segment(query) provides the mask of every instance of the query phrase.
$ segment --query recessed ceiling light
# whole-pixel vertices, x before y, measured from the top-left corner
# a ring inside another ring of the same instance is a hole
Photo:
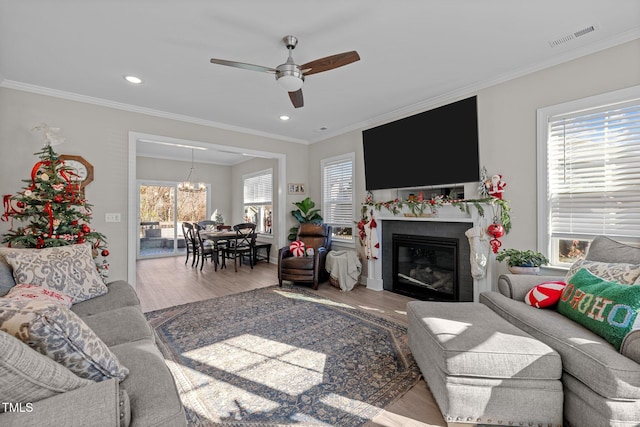
[[[125,74],[124,79],[133,84],[138,84],[142,83],[142,80],[138,77],[131,75],[126,75]]]
[[[290,117],[286,115],[281,115],[279,118],[281,119],[279,120],[286,121],[290,119]]]

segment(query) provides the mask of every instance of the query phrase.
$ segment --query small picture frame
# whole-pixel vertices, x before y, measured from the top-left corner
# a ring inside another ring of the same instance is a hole
[[[305,194],[305,185],[302,183],[288,183],[288,194]]]

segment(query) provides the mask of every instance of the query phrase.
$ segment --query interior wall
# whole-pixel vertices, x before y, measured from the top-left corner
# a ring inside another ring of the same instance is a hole
[[[44,140],[40,133],[30,131],[33,127],[43,122],[62,129],[61,134],[66,140],[63,144],[55,147],[56,153],[81,155],[94,165],[95,180],[85,188],[87,200],[94,205],[92,227],[106,235],[110,254],[110,280],[126,280],[129,276],[127,269],[128,255],[128,205],[129,131],[168,137],[277,153],[292,159],[306,159],[300,162],[292,161],[286,162],[285,174],[296,180],[306,180],[307,174],[306,160],[308,149],[306,145],[205,126],[71,100],[0,87],[0,194],[14,194],[25,186],[22,180],[28,178],[32,167],[38,159],[34,155],[43,146]],[[105,223],[105,213],[121,213],[121,223]],[[5,233],[11,226],[10,222],[0,222],[0,235]]]
[[[513,226],[512,231],[502,239],[502,247],[523,249],[536,248],[537,242],[536,215],[536,113],[538,108],[620,89],[640,84],[640,39],[612,48],[471,93],[465,96],[478,95],[479,148],[481,165],[485,166],[489,174],[502,174],[507,184],[504,196],[510,203]],[[365,200],[364,163],[362,153],[362,133],[358,130],[328,140],[313,144],[309,148],[309,172],[310,182],[318,184],[310,186],[313,197],[320,201],[320,159],[356,151],[356,197],[359,203]],[[429,168],[429,160],[414,166]],[[498,273],[506,272],[506,268],[500,264]],[[392,171],[380,171],[380,173],[392,173]],[[454,168],[456,159],[451,159]]]

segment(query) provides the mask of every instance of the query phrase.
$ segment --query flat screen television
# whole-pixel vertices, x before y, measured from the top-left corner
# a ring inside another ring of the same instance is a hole
[[[477,108],[477,100],[475,96],[363,131],[363,141],[366,190],[436,186],[466,183],[480,180]]]

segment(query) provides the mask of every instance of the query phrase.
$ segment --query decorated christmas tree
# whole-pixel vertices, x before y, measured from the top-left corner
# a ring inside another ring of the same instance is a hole
[[[91,244],[96,265],[101,277],[106,281],[109,266],[106,257],[110,254],[106,248],[106,237],[89,226],[92,216],[92,207],[84,197],[84,192],[76,180],[77,174],[61,160],[52,147],[52,142],[59,141],[54,134],[55,130],[43,124],[34,129],[43,131],[46,143],[40,152],[34,154],[40,157],[31,170],[29,178],[22,181],[27,185],[15,195],[5,195],[3,221],[11,221],[11,227],[7,233],[3,235],[2,242],[14,247],[39,249],[49,247],[87,243]]]

